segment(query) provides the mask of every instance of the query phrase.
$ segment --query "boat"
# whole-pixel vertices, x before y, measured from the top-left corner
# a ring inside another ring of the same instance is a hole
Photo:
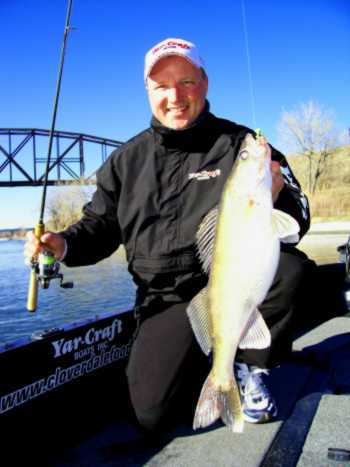
[[[21,465],[25,462],[37,466],[192,466],[246,467],[259,466],[307,466],[322,465],[334,457],[345,459],[350,452],[350,373],[348,369],[348,359],[350,355],[350,301],[346,301],[350,293],[350,241],[339,249],[340,262],[317,267],[319,291],[329,291],[318,300],[309,296],[309,307],[318,302],[317,309],[313,310],[296,333],[291,359],[271,372],[271,388],[281,410],[276,422],[257,426],[246,424],[243,434],[232,434],[220,421],[207,429],[194,432],[188,422],[181,421],[163,436],[152,440],[146,439],[136,428],[130,418],[130,408],[124,372],[134,335],[137,331],[138,316],[135,310],[100,315],[61,327],[35,332],[30,337],[0,346],[0,419],[2,456],[11,460],[6,465]]]
[[[345,264],[345,267],[346,277],[348,281],[350,278],[350,237],[349,237],[346,243],[343,244],[338,247],[337,250],[339,254],[339,260],[340,262]]]
[[[0,367],[1,371],[0,396],[0,423],[1,431],[4,435],[2,445],[26,446],[27,455],[31,452],[39,459],[41,450],[47,451],[54,447],[55,440],[60,439],[60,446],[64,446],[64,441],[81,435],[91,423],[91,432],[98,426],[103,414],[108,415],[117,413],[124,403],[123,385],[122,376],[138,321],[133,310],[117,314],[113,313],[104,314],[60,327],[35,332],[29,337],[16,340],[0,346]]]

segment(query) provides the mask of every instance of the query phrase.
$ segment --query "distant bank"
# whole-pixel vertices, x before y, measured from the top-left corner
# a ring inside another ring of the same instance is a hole
[[[333,221],[323,221],[318,218],[316,222],[312,223],[311,227],[308,234],[318,234],[323,233],[327,234],[336,233],[348,233],[350,236],[350,220],[344,221],[345,220]],[[34,227],[28,228],[6,229],[0,229],[0,240],[15,240],[24,239],[28,231],[33,231]]]
[[[328,221],[318,221],[312,223],[308,234],[331,234],[333,233],[338,234],[342,234],[342,233],[350,235],[350,220],[340,220]]]
[[[26,235],[27,232],[33,230],[33,228],[18,228],[16,229],[0,229],[0,240],[17,240],[24,239]]]

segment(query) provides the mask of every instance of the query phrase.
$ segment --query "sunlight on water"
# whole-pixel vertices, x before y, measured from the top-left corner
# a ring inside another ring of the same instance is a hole
[[[61,265],[61,271],[64,275],[64,281],[73,281],[75,286],[71,289],[60,288],[58,280],[52,280],[49,289],[39,289],[38,300],[38,307],[36,313],[29,313],[26,308],[27,293],[30,269],[24,265],[23,252],[23,241],[15,241],[0,241],[0,270],[1,276],[0,299],[0,344],[12,341],[21,337],[28,337],[35,331],[58,327],[62,325],[109,312],[122,312],[133,307],[135,289],[127,269],[127,265],[123,255],[117,254],[93,266],[74,268],[67,268]]]

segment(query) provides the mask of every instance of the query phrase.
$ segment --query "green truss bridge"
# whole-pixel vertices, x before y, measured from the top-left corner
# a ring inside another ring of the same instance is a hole
[[[49,167],[48,185],[65,184],[72,184],[81,181],[85,183],[94,183],[96,170],[106,159],[110,152],[122,145],[121,141],[78,133],[63,131],[55,131],[54,136]],[[50,130],[34,129],[2,128],[0,132],[0,187],[33,186],[43,186],[47,161],[47,155]]]

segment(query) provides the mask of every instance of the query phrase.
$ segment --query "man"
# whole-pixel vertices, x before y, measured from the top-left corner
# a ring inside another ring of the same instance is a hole
[[[146,430],[156,430],[181,403],[181,394],[185,394],[193,409],[208,368],[208,361],[197,345],[185,311],[189,301],[207,284],[207,277],[203,274],[196,254],[195,235],[201,220],[218,202],[242,140],[249,129],[227,120],[219,119],[209,112],[209,104],[207,100],[208,79],[196,45],[181,39],[166,39],[152,48],[146,55],[144,77],[153,116],[150,127],[130,140],[110,156],[97,174],[97,188],[91,202],[84,207],[82,220],[60,233],[45,233],[41,238],[41,246],[32,236],[26,246],[26,257],[34,256],[43,246],[50,250],[69,267],[92,264],[112,254],[121,244],[125,245],[129,270],[137,287],[136,305],[141,312],[141,326],[133,346],[127,368],[127,377],[132,405],[139,423]],[[272,288],[261,307],[261,311],[271,332],[272,344],[269,349],[240,351],[237,357],[236,373],[240,386],[245,420],[257,423],[271,420],[277,413],[276,403],[261,379],[267,368],[278,363],[291,348],[291,321],[294,303],[307,258],[291,246],[282,249],[280,263]],[[291,214],[299,222],[301,237],[309,228],[309,213],[307,201],[282,155],[272,148],[273,198],[276,207]]]

